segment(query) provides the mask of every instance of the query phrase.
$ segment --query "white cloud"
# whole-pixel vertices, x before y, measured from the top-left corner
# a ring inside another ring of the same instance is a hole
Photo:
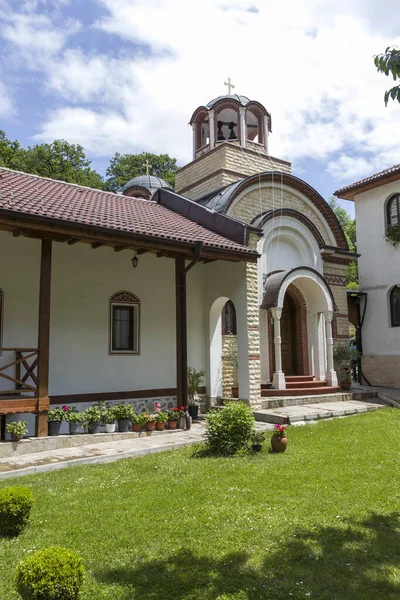
[[[14,115],[15,109],[13,101],[6,86],[0,81],[0,118],[8,118]]]
[[[114,57],[92,53],[86,55],[80,50],[69,50],[47,65],[48,87],[65,99],[65,107],[50,113],[37,136],[38,141],[62,137],[80,143],[90,152],[102,155],[146,149],[175,155],[182,164],[191,159],[191,132],[187,123],[194,108],[225,92],[223,82],[230,75],[236,86],[234,91],[260,100],[272,114],[271,154],[292,160],[310,157],[323,162],[329,174],[343,181],[368,173],[384,160],[398,163],[396,131],[400,123],[400,107],[384,108],[383,93],[391,82],[375,71],[371,56],[400,40],[393,37],[393,20],[390,10],[383,10],[390,0],[340,0],[332,4],[322,0],[290,0],[280,3],[273,0],[259,0],[231,4],[217,0],[194,0],[185,3],[178,0],[97,0],[106,13],[96,24],[97,29],[126,42],[125,51]],[[142,45],[142,51],[132,50],[131,42]]]

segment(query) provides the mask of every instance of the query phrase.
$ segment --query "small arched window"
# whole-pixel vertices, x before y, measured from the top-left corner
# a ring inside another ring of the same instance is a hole
[[[110,298],[110,354],[139,354],[140,344],[140,301],[137,296],[127,291],[119,291]]]
[[[387,204],[387,225],[393,225],[400,224],[400,194],[394,194],[389,200]]]
[[[223,335],[237,335],[236,314],[235,308],[233,302],[229,300],[225,305],[223,311]]]
[[[397,285],[392,288],[390,292],[390,305],[391,327],[400,327],[400,287]]]

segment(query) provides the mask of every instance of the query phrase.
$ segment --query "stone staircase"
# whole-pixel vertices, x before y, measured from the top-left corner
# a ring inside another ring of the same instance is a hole
[[[285,376],[286,385],[286,389],[280,390],[272,388],[272,384],[261,384],[261,396],[266,398],[288,396],[319,396],[329,394],[333,394],[339,392],[339,387],[328,386],[326,381],[315,380],[313,376]]]

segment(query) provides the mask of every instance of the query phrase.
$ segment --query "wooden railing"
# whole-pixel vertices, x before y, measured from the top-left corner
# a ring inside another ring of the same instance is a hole
[[[33,393],[35,398],[38,392],[37,369],[39,353],[39,348],[0,348],[0,352],[15,352],[15,360],[0,367],[0,377],[14,383],[15,388],[10,390],[0,390],[0,396],[10,396],[25,393]],[[15,367],[15,375],[14,377],[4,372]]]

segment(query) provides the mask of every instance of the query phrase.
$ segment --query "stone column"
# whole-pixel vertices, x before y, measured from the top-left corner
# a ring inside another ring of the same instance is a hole
[[[333,350],[332,323],[333,313],[330,311],[325,312],[326,343],[327,359],[327,365],[326,380],[328,385],[336,387],[338,384],[337,376],[334,369]]]
[[[268,137],[269,133],[268,124],[268,117],[266,116],[264,116],[264,144],[265,150],[268,154]]]
[[[275,359],[275,371],[273,377],[272,384],[275,389],[286,389],[286,385],[285,378],[282,368],[281,343],[281,338],[280,321],[282,313],[282,308],[272,308],[271,311],[274,321],[274,337]]]
[[[246,109],[245,107],[241,107],[239,108],[240,116],[240,142],[241,146],[245,148],[246,146],[247,133],[246,128]]]
[[[193,139],[193,160],[197,159],[196,158],[196,152],[197,134],[197,123],[193,123],[192,125]]]
[[[215,114],[214,110],[210,110],[209,113],[209,145],[211,151],[215,146]]]
[[[325,357],[325,353],[323,317],[323,313],[315,313],[310,316],[315,325],[314,330],[314,373],[315,379],[321,381],[325,379],[326,361]]]

